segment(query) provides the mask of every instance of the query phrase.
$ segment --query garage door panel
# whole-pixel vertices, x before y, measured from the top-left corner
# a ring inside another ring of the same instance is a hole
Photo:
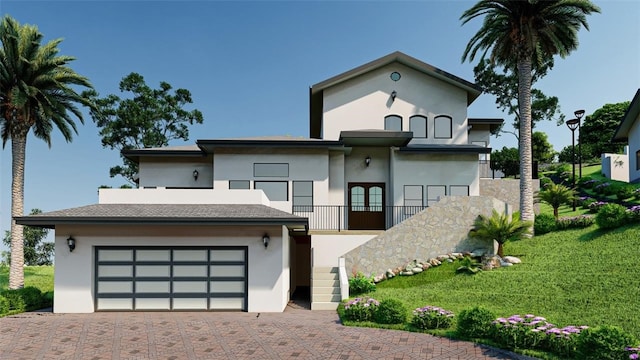
[[[96,310],[117,310],[121,311],[150,310],[246,310],[247,302],[247,247],[177,247],[171,248],[157,247],[97,247],[95,251],[95,268]]]

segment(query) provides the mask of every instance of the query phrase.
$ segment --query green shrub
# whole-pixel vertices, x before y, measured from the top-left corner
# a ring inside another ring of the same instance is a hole
[[[597,214],[602,207],[609,204],[609,203],[602,201],[597,201],[589,204],[589,212],[592,213]]]
[[[42,307],[44,308],[53,306],[54,293],[53,291],[49,291],[45,293],[44,293],[42,298],[43,300]]]
[[[8,300],[9,306],[9,312],[24,312],[26,309],[26,305],[20,293],[16,290],[4,290],[0,295],[1,296]]]
[[[622,186],[618,188],[615,194],[618,200],[622,201],[630,198],[635,196],[635,188],[634,188],[630,186]]]
[[[556,228],[559,230],[571,229],[580,228],[585,228],[590,226],[595,223],[595,217],[588,215],[582,215],[578,216],[570,217],[565,217],[559,218],[556,224]]]
[[[536,235],[540,235],[548,233],[553,231],[557,229],[556,221],[555,217],[550,214],[540,214],[535,217],[534,226],[534,231]]]
[[[25,304],[27,310],[36,310],[42,308],[43,299],[42,292],[38,288],[34,287],[24,287],[16,290],[22,298]]]
[[[578,204],[584,209],[590,209],[590,205],[597,202],[595,199],[588,197],[584,197],[586,198],[579,198],[578,200]]]
[[[353,296],[375,291],[376,288],[373,276],[369,277],[364,276],[360,271],[357,274],[349,279],[349,287],[350,295],[354,295]]]
[[[376,300],[372,298],[355,298],[344,303],[343,315],[346,320],[355,321],[371,321],[376,310],[380,303]]]
[[[461,336],[468,338],[484,338],[488,337],[493,321],[496,317],[496,315],[488,309],[480,307],[475,307],[471,309],[466,309],[460,312],[457,317],[457,333]]]
[[[594,187],[598,181],[589,177],[582,177],[578,182],[578,186],[587,189],[589,189]]]
[[[617,228],[627,223],[628,219],[628,215],[627,210],[624,206],[617,204],[608,204],[601,207],[598,212],[596,216],[596,222],[600,228],[604,229],[608,229]]]
[[[452,312],[433,306],[427,306],[413,310],[412,325],[419,329],[425,330],[426,329],[432,329],[449,328],[453,323],[454,314]]]
[[[375,322],[382,324],[400,324],[405,322],[407,317],[407,310],[403,303],[396,299],[386,299],[381,301],[380,300],[380,304],[377,308],[373,316]]]
[[[625,348],[635,343],[633,337],[617,327],[606,325],[594,328],[586,329],[580,333],[577,343],[577,352],[580,359],[587,360],[609,360],[628,359],[629,355]]]
[[[540,183],[540,188],[544,188],[549,185],[553,183],[553,182],[550,178],[546,177],[542,177],[539,179]]]
[[[9,312],[10,308],[9,300],[3,296],[0,296],[0,316],[3,315],[7,314]]]
[[[616,184],[611,184],[610,186],[604,187],[602,192],[603,194],[608,196],[617,194],[619,190],[623,188],[624,186]]]

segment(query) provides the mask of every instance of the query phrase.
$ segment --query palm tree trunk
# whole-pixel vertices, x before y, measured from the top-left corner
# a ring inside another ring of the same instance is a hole
[[[504,254],[503,243],[498,242],[498,244],[497,255],[501,258],[505,257],[504,256]]]
[[[520,119],[519,139],[520,161],[520,210],[521,220],[534,222],[534,208],[532,178],[532,132],[531,99],[532,67],[532,61],[530,57],[525,57],[518,60],[517,66],[518,70],[518,96]]]
[[[11,140],[12,152],[12,179],[11,228],[11,258],[9,284],[9,289],[16,289],[24,287],[24,251],[23,226],[16,224],[14,217],[20,216],[24,216],[24,179],[26,140],[26,132],[18,134],[14,133]]]

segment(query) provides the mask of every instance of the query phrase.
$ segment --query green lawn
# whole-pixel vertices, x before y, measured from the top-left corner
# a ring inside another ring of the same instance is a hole
[[[54,290],[54,270],[53,266],[28,266],[24,268],[25,276],[25,286],[33,286],[39,288],[44,293]],[[0,290],[4,290],[8,288],[9,278],[9,266],[0,266]]]
[[[464,309],[476,306],[483,306],[492,310],[499,316],[533,314],[544,317],[559,326],[574,325],[596,326],[604,324],[617,325],[640,339],[640,268],[637,251],[640,246],[640,225],[634,225],[603,233],[594,226],[586,229],[562,231],[506,244],[504,253],[520,257],[524,263],[512,267],[483,272],[473,276],[454,274],[455,264],[438,267],[414,276],[394,278],[378,284],[377,290],[369,295],[377,299],[396,298],[402,301],[411,309],[428,305],[435,305],[457,313]]]

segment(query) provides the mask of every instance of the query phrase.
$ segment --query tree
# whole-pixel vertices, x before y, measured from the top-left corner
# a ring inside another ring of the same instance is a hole
[[[501,128],[501,132],[512,133],[518,140],[519,136],[517,131],[519,129],[520,117],[518,101],[518,79],[515,64],[503,67],[501,72],[496,72],[496,68],[490,60],[483,59],[474,67],[474,71],[476,84],[482,87],[483,91],[491,94],[497,97],[495,101],[499,110],[506,111],[510,115],[514,115],[513,128],[517,130],[513,132]],[[558,98],[554,96],[550,97],[546,95],[539,89],[531,88],[531,96],[532,94],[531,104],[532,130],[535,126],[537,122],[555,119],[558,125],[564,123],[565,116],[561,113]],[[532,84],[546,75],[548,71],[552,69],[553,65],[553,58],[549,58],[544,65],[532,73]]]
[[[597,110],[591,115],[586,116],[583,124],[581,125],[578,140],[582,147],[587,144],[590,145],[586,150],[582,149],[583,155],[583,159],[600,159],[601,153],[621,153],[625,145],[623,142],[610,142],[614,134],[626,112],[631,102],[628,101],[612,104],[606,104]]]
[[[577,34],[582,25],[588,30],[586,15],[600,10],[588,0],[550,0],[546,1],[532,0],[481,0],[461,15],[463,25],[476,18],[484,15],[484,21],[478,32],[471,38],[464,51],[462,59],[473,61],[479,50],[483,59],[490,50],[490,60],[499,65],[517,69],[518,85],[518,103],[520,120],[519,133],[520,168],[520,211],[523,220],[530,221],[534,219],[532,175],[532,147],[531,143],[532,123],[532,80],[534,71],[542,71],[555,54],[564,57],[577,48],[578,43]]]
[[[55,127],[60,131],[66,141],[70,142],[77,131],[74,117],[83,122],[82,115],[76,104],[92,107],[91,101],[75,91],[73,87],[93,88],[88,79],[78,74],[66,65],[76,58],[58,55],[61,39],[56,39],[42,45],[43,34],[34,26],[26,24],[22,25],[9,16],[5,16],[0,25],[0,119],[1,134],[3,146],[11,139],[12,163],[11,233],[11,259],[9,288],[14,289],[24,287],[24,272],[23,227],[15,223],[14,218],[24,214],[24,174],[26,143],[28,132],[33,129],[35,137],[43,140],[51,147],[51,131]]]
[[[533,132],[532,137],[532,146],[533,160],[542,163],[551,163],[556,155],[552,145],[549,143],[548,138],[546,133],[542,132]]]
[[[569,145],[563,148],[558,154],[558,161],[572,164],[573,162],[578,163],[580,153],[582,153],[582,163],[584,164],[588,162],[599,162],[599,157],[595,158],[590,155],[595,151],[592,149],[594,145],[589,143],[582,143],[579,147],[577,143],[574,150],[572,145]],[[572,156],[575,158],[572,161]]]
[[[50,242],[45,242],[43,241],[49,233],[49,229],[36,227],[24,226],[24,264],[28,266],[41,265],[52,265],[52,259],[54,251],[54,244]],[[11,232],[6,230],[3,240],[4,246],[11,246]],[[30,215],[42,214],[42,210],[36,208],[31,210]],[[6,257],[9,263],[11,257],[9,252]]]
[[[470,232],[471,237],[486,241],[491,241],[495,240],[498,244],[497,256],[504,257],[503,246],[507,241],[518,240],[529,234],[532,226],[532,222],[520,220],[519,216],[517,212],[510,215],[503,213],[499,213],[494,209],[491,217],[481,215],[475,220],[473,228]]]
[[[171,94],[172,86],[165,82],[160,82],[160,89],[153,89],[148,86],[141,75],[136,73],[130,73],[120,81],[119,88],[121,92],[127,92],[131,94],[131,98],[122,99],[113,93],[101,99],[98,93],[92,90],[85,92],[87,96],[91,97],[96,104],[96,110],[90,113],[99,130],[102,137],[102,146],[109,149],[125,150],[167,146],[171,140],[188,140],[189,134],[188,125],[203,123],[203,114],[198,110],[184,111],[184,106],[192,103],[191,93],[185,89],[177,89]],[[135,185],[138,172],[138,164],[120,154],[123,164],[115,166],[110,168],[110,177],[119,175],[125,178],[130,184]]]
[[[504,173],[505,177],[512,176],[516,176],[519,172],[519,154],[517,148],[511,148],[503,147],[501,150],[493,151],[491,155],[491,168],[494,170],[499,170]]]
[[[545,203],[552,206],[554,212],[554,216],[557,220],[559,216],[559,207],[565,204],[568,204],[576,199],[576,191],[565,186],[564,185],[551,183],[546,187],[542,190],[537,193],[535,198],[537,202]]]

